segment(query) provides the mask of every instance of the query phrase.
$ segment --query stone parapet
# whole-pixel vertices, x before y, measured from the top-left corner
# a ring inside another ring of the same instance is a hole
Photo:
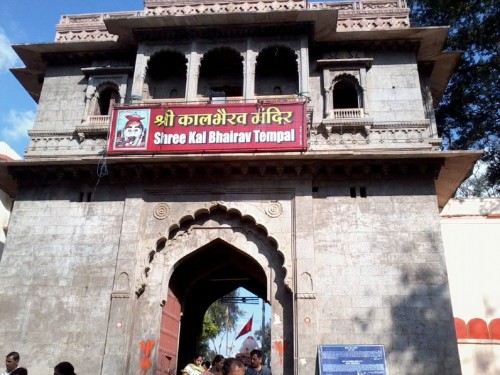
[[[311,2],[308,5],[308,9],[333,9],[338,10],[338,14],[337,31],[381,30],[386,29],[410,28],[409,13],[409,9],[405,0],[365,0],[363,1]]]
[[[159,16],[184,16],[188,15],[251,12],[265,12],[330,9],[339,11],[337,26],[337,31],[378,30],[383,29],[406,28],[410,27],[409,16],[409,10],[405,0],[368,0],[325,2],[310,2],[303,0],[243,1],[192,1],[151,0],[145,2],[145,11],[139,11],[74,15],[63,15],[56,27],[56,33],[55,42],[100,41],[116,41],[119,37],[108,32],[104,21],[111,19]]]
[[[136,17],[143,13],[139,11],[134,12],[126,12],[106,13],[94,14],[72,15],[65,15],[61,17],[59,24],[56,25],[56,33],[55,42],[67,42],[90,41],[116,41],[119,37],[108,32],[104,22],[107,19],[119,18]]]

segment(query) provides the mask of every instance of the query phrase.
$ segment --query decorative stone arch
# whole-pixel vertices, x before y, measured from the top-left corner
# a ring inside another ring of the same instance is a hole
[[[229,96],[236,97],[243,96],[244,82],[244,65],[245,53],[232,46],[213,47],[204,52],[199,61],[199,71],[197,93],[198,97],[207,96],[208,91],[219,92],[224,92],[225,96]]]
[[[260,50],[256,57],[255,76],[255,91],[256,95],[274,95],[276,87],[279,87],[282,94],[287,95],[297,94],[299,91],[300,83],[299,68],[300,52],[286,44],[278,43],[267,45]]]
[[[188,59],[185,53],[180,50],[175,48],[164,47],[154,51],[149,57],[146,62],[144,82],[142,96],[144,98],[158,99],[173,98],[185,98],[187,81]]]
[[[362,111],[366,102],[366,91],[362,85],[363,80],[359,70],[332,70],[326,72],[328,73],[324,78],[325,84],[324,88],[325,92],[325,100],[326,118],[335,118],[334,110],[349,109],[355,109]],[[364,117],[360,114],[354,117]],[[345,104],[339,104],[338,100],[339,100]]]
[[[358,108],[363,108],[363,90],[359,80],[359,74],[354,73],[343,73],[335,75],[332,79],[332,83],[331,88],[333,100],[333,109]]]
[[[324,112],[326,118],[334,118],[333,97],[333,90],[336,83],[341,79],[346,79],[356,83],[359,99],[359,110],[355,111],[347,111],[342,118],[356,118],[368,116],[369,111],[367,106],[368,102],[366,81],[367,71],[372,67],[373,58],[365,56],[363,52],[355,51],[344,51],[340,50],[325,54],[321,59],[317,60],[317,66],[323,70],[323,86],[325,103]]]
[[[118,104],[118,103],[123,104],[127,88],[127,79],[126,75],[122,75],[118,76],[93,76],[89,77],[86,93],[86,107],[85,112],[87,117],[98,115],[104,116],[109,115],[110,105],[111,100]],[[102,113],[104,108],[108,109],[108,113]],[[106,99],[107,103],[101,101]]]
[[[158,203],[153,207],[152,216],[157,224],[149,230],[145,244],[148,250],[143,252],[143,264],[140,268],[136,286],[137,305],[133,316],[151,316],[150,327],[135,332],[136,340],[154,337],[158,339],[161,310],[151,307],[169,304],[167,298],[171,284],[175,278],[175,272],[194,259],[212,246],[221,246],[227,248],[230,254],[246,259],[245,263],[253,264],[262,270],[265,292],[259,295],[271,304],[272,312],[272,351],[273,373],[280,374],[293,372],[293,292],[293,279],[289,271],[290,261],[287,249],[280,245],[281,239],[268,231],[269,224],[275,220],[283,220],[283,207],[279,201],[270,201],[259,206],[246,203],[239,202],[238,207],[233,203],[214,201],[199,205],[193,210],[186,212],[186,204],[183,209],[175,204]]]
[[[280,244],[282,241],[279,237],[268,232],[267,226],[271,220],[287,221],[283,214],[284,208],[280,201],[272,200],[265,203],[260,207],[247,203],[239,202],[237,208],[235,202],[226,202],[218,201],[208,202],[190,212],[179,212],[166,203],[157,203],[153,209],[153,217],[158,221],[168,220],[167,226],[162,234],[155,238],[152,238],[147,246],[148,252],[144,257],[145,261],[145,266],[153,261],[156,253],[166,252],[173,246],[174,242],[185,236],[183,230],[185,223],[194,221],[199,217],[203,215],[210,215],[214,212],[227,212],[228,215],[241,218],[242,221],[251,225],[253,231],[258,230],[262,232],[271,243],[275,244],[277,253],[283,258],[284,262],[283,266],[286,277],[284,281],[285,285],[291,290],[293,289],[292,268],[290,242],[286,245]],[[171,254],[169,262],[173,265],[172,261],[177,261],[187,254]],[[202,239],[200,243],[192,243],[192,247],[200,247],[204,244]],[[237,245],[244,245],[243,241]],[[184,230],[189,234],[189,230]],[[224,236],[220,237],[225,240]],[[226,242],[233,242],[229,240]]]

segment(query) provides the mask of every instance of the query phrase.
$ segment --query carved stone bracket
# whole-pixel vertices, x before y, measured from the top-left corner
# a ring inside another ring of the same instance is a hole
[[[296,295],[295,295],[297,300],[300,299],[316,299],[316,294],[314,293],[296,293]]]

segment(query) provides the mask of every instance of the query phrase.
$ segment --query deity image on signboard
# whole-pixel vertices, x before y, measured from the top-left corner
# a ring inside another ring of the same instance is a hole
[[[149,127],[150,110],[134,110],[132,111],[128,110],[126,111],[118,111],[117,118],[115,139],[114,148],[117,149],[146,149]]]

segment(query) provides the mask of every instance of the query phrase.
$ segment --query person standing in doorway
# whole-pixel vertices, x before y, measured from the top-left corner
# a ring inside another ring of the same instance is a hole
[[[261,349],[255,349],[250,352],[251,360],[251,365],[247,368],[246,373],[248,375],[272,375],[271,371],[268,367],[263,364],[263,353]]]
[[[204,370],[202,366],[203,358],[201,355],[197,355],[193,358],[192,363],[187,364],[184,370],[188,375],[200,375]]]
[[[6,355],[6,371],[2,374],[5,375],[28,375],[28,372],[26,368],[20,367],[19,368],[19,363],[20,357],[18,352],[12,352]]]

